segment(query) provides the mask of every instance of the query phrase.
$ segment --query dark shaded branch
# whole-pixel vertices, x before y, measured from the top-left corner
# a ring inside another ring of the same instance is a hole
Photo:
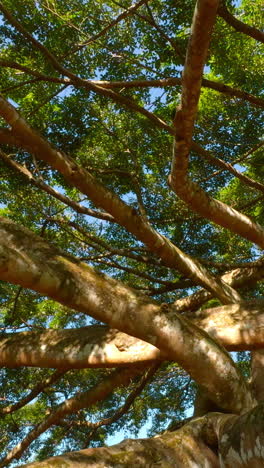
[[[260,142],[253,146],[253,147],[240,157],[232,161],[232,166],[241,162],[248,158],[251,154],[255,152],[264,145],[264,142]],[[215,171],[215,172],[211,174],[207,177],[202,179],[202,182],[205,182],[224,172],[225,168],[221,170]],[[201,154],[200,152],[199,154]]]
[[[75,53],[103,36],[116,25],[124,19],[126,19],[129,15],[133,14],[136,10],[146,3],[152,0],[140,0],[140,1],[134,4],[133,3],[131,7],[125,9],[125,11],[119,15],[99,32],[87,40],[80,44],[74,49],[73,49],[71,53]]]
[[[103,88],[92,83],[91,81],[83,79],[74,74],[69,70],[65,68],[51,52],[24,28],[2,4],[0,4],[0,9],[6,18],[23,36],[26,39],[38,50],[42,53],[47,60],[53,67],[57,71],[61,74],[68,77],[70,79],[73,86],[81,87],[89,90],[109,98],[120,105],[132,110],[140,113],[153,122],[158,127],[166,130],[170,133],[173,133],[173,129],[161,119],[141,106],[137,104],[135,100],[128,98],[109,89]]]
[[[112,416],[103,419],[95,423],[92,423],[88,421],[72,421],[68,423],[65,420],[58,424],[68,426],[87,427],[93,429],[89,435],[85,445],[87,446],[99,427],[106,426],[111,424],[117,421],[126,413],[127,413],[137,397],[139,396],[145,387],[152,379],[155,374],[160,366],[160,363],[155,363],[145,372],[144,372],[140,381],[135,387],[127,398],[123,406],[118,409]]]
[[[49,76],[50,75],[45,75],[37,71],[31,69],[25,66],[21,65],[16,62],[8,60],[2,59],[0,59],[0,66],[8,68],[10,68],[22,71],[27,74],[34,76],[39,80],[37,81],[44,81],[48,82],[61,83],[66,85],[70,85],[70,81],[71,80],[62,78]],[[1,9],[1,3],[0,5],[0,11]]]
[[[25,167],[21,165],[9,157],[2,151],[0,149],[0,157],[8,167],[25,177],[28,182],[33,185],[70,207],[78,213],[94,217],[95,218],[100,219],[111,222],[115,222],[114,218],[110,214],[93,210],[85,207],[59,192],[51,187],[42,180],[36,177]],[[0,129],[0,142],[6,142],[7,144],[12,142],[12,137],[9,130],[4,129]]]
[[[149,80],[142,80],[120,81],[109,81],[91,80],[91,83],[97,84],[99,86],[112,89],[119,88],[149,87],[161,87],[180,85],[182,84],[182,78],[173,77],[169,78]],[[223,83],[210,80],[203,78],[202,81],[202,86],[222,93],[228,95],[226,96],[235,97],[245,100],[257,106],[264,107],[264,99],[260,97],[254,96],[244,91],[228,86]]]
[[[256,40],[261,42],[264,43],[264,33],[256,28],[246,24],[242,22],[233,16],[228,10],[226,6],[224,1],[222,0],[222,1],[218,10],[218,15],[224,19],[229,25],[233,27],[236,31],[241,32],[246,35],[251,37]]]
[[[259,191],[264,194],[264,186],[263,184],[259,182],[254,180],[236,169],[230,164],[219,158],[214,157],[210,152],[203,149],[200,145],[198,146],[197,147],[197,152],[199,152],[199,155],[204,156],[205,159],[214,165],[219,167],[231,173],[243,183],[250,187]],[[193,141],[192,146],[193,150],[195,150],[196,145]],[[264,144],[263,143],[260,145],[257,146],[259,147]],[[238,160],[241,161],[241,158]]]
[[[42,434],[50,427],[57,424],[61,419],[68,415],[78,411],[81,409],[89,407],[94,404],[107,398],[115,389],[121,385],[127,385],[138,374],[142,372],[142,366],[134,369],[118,370],[107,377],[101,382],[85,392],[79,393],[73,397],[65,401],[55,409],[40,423],[13,449],[0,461],[0,467],[3,468],[15,458],[18,460],[33,441]]]
[[[35,398],[46,388],[51,386],[52,385],[62,377],[66,372],[66,370],[56,370],[52,375],[46,378],[36,385],[27,396],[22,399],[16,403],[11,405],[0,409],[0,414],[4,415],[12,413],[23,407]]]

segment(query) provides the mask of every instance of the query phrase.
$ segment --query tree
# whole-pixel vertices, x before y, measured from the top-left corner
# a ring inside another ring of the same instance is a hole
[[[2,40],[0,116],[1,197],[0,238],[1,319],[0,351],[1,373],[1,467],[33,460],[32,467],[79,466],[257,467],[263,465],[263,345],[263,288],[264,264],[260,249],[264,247],[262,162],[261,115],[263,106],[260,49],[264,41],[259,14],[260,0],[243,0],[242,5],[214,0],[180,1],[141,0],[133,4],[127,1],[5,1],[0,3]],[[127,440],[111,448],[103,446],[108,436],[123,427],[134,434],[150,419],[149,439]],[[194,405],[194,416],[185,420],[185,410]]]

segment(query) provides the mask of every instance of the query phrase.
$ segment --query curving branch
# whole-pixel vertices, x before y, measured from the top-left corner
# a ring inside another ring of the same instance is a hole
[[[2,97],[0,97],[0,114],[12,128],[11,135],[16,138],[19,145],[33,154],[39,159],[45,161],[62,174],[67,182],[77,188],[83,193],[89,197],[96,206],[102,208],[111,215],[115,219],[117,223],[124,227],[146,245],[150,250],[161,258],[166,266],[177,268],[180,272],[194,280],[217,296],[223,303],[227,303],[240,301],[240,297],[237,292],[220,280],[216,280],[201,264],[182,251],[166,238],[153,229],[146,219],[139,215],[135,209],[129,206],[111,191],[102,185],[85,169],[77,165],[76,161],[50,145],[44,138],[31,128],[12,105]]]
[[[192,137],[200,93],[201,87],[203,69],[209,45],[210,36],[216,17],[218,4],[218,0],[201,0],[197,3],[193,18],[192,29],[192,33],[189,41],[183,75],[181,103],[176,113],[174,123],[176,135],[174,140],[171,173],[169,177],[169,184],[175,193],[196,212],[202,216],[222,226],[264,248],[264,229],[259,225],[246,216],[219,201],[211,197],[197,184],[191,181],[188,176],[188,171],[189,155],[191,148],[200,154],[207,155],[206,151],[194,142],[192,144]]]
[[[16,20],[10,12],[0,3],[0,10],[12,26],[19,31],[22,36],[33,45],[33,47],[40,51],[47,61],[51,64],[53,68],[63,76],[66,76],[70,79],[73,86],[81,87],[109,98],[123,107],[127,108],[140,113],[152,121],[155,125],[172,133],[173,129],[165,122],[154,114],[138,104],[135,100],[128,98],[109,89],[103,88],[92,83],[91,81],[80,78],[62,65],[54,55],[32,35],[26,30],[20,22]]]
[[[113,372],[109,377],[107,377],[101,382],[85,392],[79,393],[64,402],[55,409],[40,423],[15,447],[0,461],[0,468],[4,468],[8,464],[15,458],[18,459],[35,439],[41,435],[53,425],[55,425],[66,416],[76,412],[84,408],[87,408],[107,398],[115,389],[121,385],[128,385],[134,377],[140,373],[142,373],[144,367],[140,366],[133,369],[124,369]]]
[[[249,156],[255,152],[264,145],[264,141],[261,141],[248,150],[246,153],[236,159],[232,161],[232,166],[243,161],[249,157],[247,156]],[[202,182],[205,182],[224,172],[225,169],[223,167],[223,169],[216,171],[209,175],[209,176],[202,179]]]
[[[209,397],[220,406],[236,413],[251,406],[252,399],[244,379],[227,353],[203,331],[186,319],[177,314],[174,307],[169,305],[163,306],[139,294],[134,290],[106,275],[96,273],[94,269],[52,247],[41,238],[24,228],[5,218],[0,218],[0,279],[15,284],[34,290],[74,309],[106,323],[110,326],[152,344],[166,354],[167,358],[178,362],[207,393]],[[208,374],[212,376],[208,381]]]
[[[263,280],[264,276],[264,265],[261,263],[255,266],[243,268],[238,268],[234,270],[227,272],[220,277],[228,284],[229,284],[235,288],[238,289],[249,286]],[[196,310],[213,297],[211,293],[205,290],[200,290],[185,298],[179,299],[174,302],[174,304],[178,312],[192,311]]]
[[[230,164],[219,158],[214,157],[210,152],[203,149],[200,145],[197,148],[199,152],[199,155],[203,156],[207,161],[220,168],[231,173],[232,174],[237,178],[244,184],[263,193],[264,193],[264,186],[263,184],[259,182],[254,180],[236,169]],[[192,148],[195,150],[196,143],[192,142]],[[257,146],[260,147],[260,145]],[[241,160],[240,158],[239,161]]]
[[[90,428],[92,432],[88,435],[88,439],[86,442],[86,447],[89,443],[89,441],[93,436],[97,429],[103,426],[109,425],[119,420],[124,414],[128,412],[137,397],[138,397],[145,387],[152,379],[160,366],[160,363],[153,363],[146,372],[144,372],[138,384],[134,388],[127,398],[123,406],[118,409],[112,416],[103,419],[97,422],[93,423],[89,421],[71,421],[67,424],[67,421],[63,421],[59,424],[65,426],[63,425],[82,427]]]
[[[115,466],[117,458],[128,466],[135,466],[135,460],[137,466],[148,466],[152,460],[157,460],[156,464],[170,468],[186,466],[187,462],[189,466],[202,467],[215,467],[219,466],[218,459],[212,447],[217,447],[220,440],[226,442],[225,437],[221,438],[223,431],[223,427],[232,428],[233,423],[241,420],[238,416],[231,414],[212,413],[203,417],[192,420],[176,431],[167,431],[160,435],[150,439],[129,439],[110,447],[91,448],[73,452],[65,453],[61,455],[49,458],[43,462],[35,462],[22,466],[36,468],[54,468],[60,466],[77,466],[78,464],[82,466],[101,466]],[[233,463],[229,466],[236,466],[236,459],[237,450],[230,450],[231,459]],[[257,425],[259,432],[262,436],[263,430],[263,422]],[[245,459],[245,451],[241,449],[241,458]],[[250,422],[251,412],[246,417],[246,422]],[[241,424],[241,430],[245,429],[246,425]],[[249,459],[255,457],[250,452]],[[233,446],[237,449],[234,439]],[[240,467],[245,468],[245,463]],[[231,430],[229,435],[233,435]],[[224,450],[226,459],[226,451]],[[229,462],[229,456],[227,458]]]
[[[224,19],[229,25],[233,27],[236,31],[241,32],[246,35],[251,37],[256,40],[261,42],[264,43],[264,32],[254,27],[244,23],[231,14],[227,8],[225,2],[222,0],[220,6],[218,10],[218,15]]]
[[[131,7],[125,9],[125,11],[119,15],[112,21],[99,32],[82,43],[78,45],[73,49],[72,53],[74,53],[80,50],[103,36],[110,30],[120,22],[125,19],[132,14],[136,12],[137,9],[151,0],[140,0],[140,1],[134,4],[133,3]]]
[[[0,59],[0,66],[14,69],[19,70],[27,74],[35,77],[40,81],[59,83],[67,85],[71,84],[69,79],[55,77],[43,74],[28,67],[19,64],[19,63],[12,61],[4,59]],[[0,5],[0,11],[1,9],[1,3]]]

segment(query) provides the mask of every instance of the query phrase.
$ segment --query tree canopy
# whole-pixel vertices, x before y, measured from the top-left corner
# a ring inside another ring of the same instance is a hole
[[[264,246],[264,187],[262,115],[264,106],[263,85],[263,19],[260,14],[261,0],[224,1],[212,0],[149,0],[131,1],[72,0],[6,0],[0,3],[1,22],[0,169],[0,293],[0,352],[1,378],[0,467],[32,463],[33,467],[74,466],[184,466],[233,467],[263,466],[264,429],[263,424],[264,303],[263,298],[264,258],[261,251]],[[125,441],[113,448],[104,447],[110,437],[118,433],[136,437],[146,425],[149,439]],[[186,418],[186,411],[194,406],[194,417]]]

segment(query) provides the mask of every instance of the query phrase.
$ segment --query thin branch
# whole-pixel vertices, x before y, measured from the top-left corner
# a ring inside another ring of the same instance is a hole
[[[40,110],[43,107],[47,104],[55,97],[60,93],[64,91],[70,85],[66,84],[65,84],[53,93],[47,97],[44,101],[40,102],[32,111],[26,114],[26,117],[30,117]]]
[[[1,3],[0,5],[0,9],[6,18],[23,36],[27,40],[38,50],[39,50],[53,67],[57,71],[61,74],[68,77],[70,79],[73,86],[78,86],[87,89],[96,93],[110,98],[115,102],[124,107],[140,113],[149,119],[159,127],[173,133],[173,129],[162,120],[154,114],[148,111],[143,107],[137,104],[135,100],[125,97],[120,94],[116,93],[110,89],[103,88],[92,83],[91,81],[82,79],[60,64],[56,57],[42,44],[31,35],[13,16]]]
[[[21,87],[28,85],[26,84],[31,84],[36,83],[40,81],[42,81],[38,78],[32,78],[34,79],[27,80],[5,88],[1,89],[0,92],[4,94],[15,89],[16,89],[23,88]]]
[[[38,81],[54,82],[55,83],[70,84],[70,80],[68,79],[56,77],[48,76],[50,75],[45,75],[37,71],[31,69],[16,62],[4,59],[0,59],[0,66],[8,68],[10,68],[22,71],[27,74],[30,75],[35,76]],[[1,3],[0,5],[0,11],[1,9]]]
[[[204,156],[205,159],[214,165],[222,168],[222,169],[231,173],[243,183],[250,187],[255,189],[263,193],[264,193],[264,186],[263,184],[259,182],[254,180],[236,169],[230,164],[219,158],[214,157],[212,154],[204,149],[199,145],[198,150],[200,155]],[[195,145],[194,141],[192,144],[192,148],[195,150],[196,143]]]
[[[148,80],[144,79],[140,80],[122,81],[112,81],[90,80],[92,84],[93,83],[99,86],[112,89],[119,88],[150,87],[161,87],[161,88],[169,86],[182,85],[182,78],[174,77],[169,78],[158,79]],[[244,91],[228,86],[223,83],[210,80],[203,78],[202,81],[202,86],[219,92],[231,97],[236,97],[247,101],[257,106],[264,107],[264,99],[253,95]]]
[[[138,270],[134,268],[128,267],[121,265],[116,261],[105,261],[102,259],[93,259],[93,261],[97,261],[97,263],[106,265],[106,266],[121,270],[140,278],[143,278],[153,283],[157,283],[165,285],[168,287],[174,288],[178,287],[176,282],[174,283],[170,281],[155,278],[148,274]],[[82,260],[84,259],[83,257]]]
[[[232,166],[241,162],[248,158],[248,156],[249,156],[255,152],[264,145],[264,142],[261,142],[257,144],[253,146],[253,147],[240,157],[232,161]],[[225,168],[221,170],[215,171],[215,172],[211,174],[207,177],[202,179],[202,182],[206,182],[211,179],[219,175],[224,172]]]
[[[146,22],[156,29],[163,38],[164,39],[170,44],[176,53],[179,58],[181,59],[182,63],[184,63],[185,54],[182,49],[177,42],[166,34],[163,29],[159,26],[154,17],[151,11],[147,6],[148,11],[150,15],[150,17],[148,17],[137,12],[136,14]]]
[[[12,413],[23,407],[35,398],[46,388],[51,386],[52,385],[63,376],[66,372],[66,370],[56,370],[52,375],[46,378],[37,384],[26,397],[22,398],[21,400],[16,403],[6,407],[0,409],[0,414],[4,415]]]
[[[130,15],[134,13],[137,9],[151,0],[140,0],[140,1],[134,4],[132,4],[132,6],[128,8],[124,12],[119,15],[98,33],[93,36],[84,42],[80,44],[74,49],[73,49],[72,53],[74,53],[80,50],[103,36],[111,29],[120,22],[124,19],[125,19]]]
[[[107,377],[101,382],[89,390],[78,394],[64,402],[55,409],[40,423],[13,449],[0,461],[0,468],[3,468],[15,458],[19,459],[32,442],[53,425],[55,425],[63,418],[68,415],[76,412],[83,408],[87,408],[107,398],[115,389],[121,385],[127,385],[137,374],[142,372],[142,366],[132,369],[131,368],[114,372]]]
[[[78,213],[94,217],[95,218],[105,220],[103,221],[115,222],[113,217],[107,213],[97,211],[87,208],[83,206],[66,196],[51,187],[42,180],[36,177],[25,167],[21,165],[9,157],[0,149],[0,157],[4,162],[8,166],[27,179],[28,183],[32,184],[53,197],[57,199],[71,208]],[[10,131],[8,130],[2,129],[2,132],[0,129],[0,141],[7,140],[10,135]]]
[[[87,427],[92,429],[91,433],[88,435],[88,439],[86,442],[85,446],[87,446],[94,435],[97,429],[103,426],[107,426],[112,424],[117,421],[126,413],[127,413],[137,397],[139,396],[145,387],[152,379],[160,366],[160,362],[152,364],[146,372],[144,372],[138,385],[135,386],[135,387],[127,398],[123,406],[121,407],[111,416],[95,423],[92,423],[88,421],[74,422],[69,422],[69,425],[78,426],[82,426]],[[65,421],[62,421],[62,425],[64,425]]]
[[[224,1],[222,0],[222,1],[218,10],[218,15],[224,19],[229,25],[233,27],[236,31],[241,32],[246,35],[251,37],[256,40],[261,42],[264,43],[264,33],[260,30],[254,27],[244,23],[233,16],[228,10],[226,6]]]

